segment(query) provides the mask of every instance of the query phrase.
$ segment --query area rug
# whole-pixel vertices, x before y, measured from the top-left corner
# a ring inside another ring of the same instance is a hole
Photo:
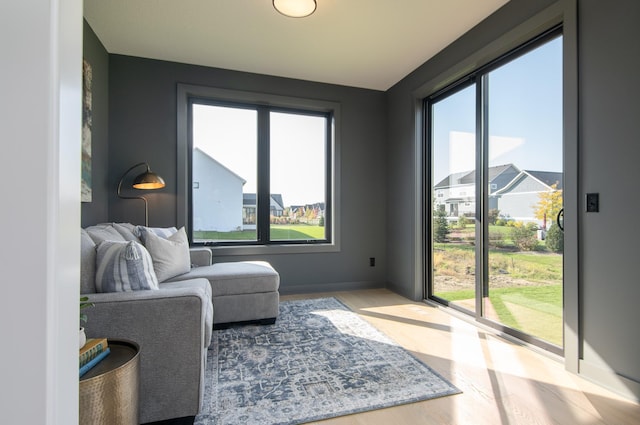
[[[195,425],[219,425],[248,424],[252,425],[297,424],[455,394],[461,392],[435,372],[358,316],[335,298],[282,301],[276,325],[256,326],[240,326],[214,332],[212,346],[209,351],[205,385],[205,398],[202,413],[196,417]]]

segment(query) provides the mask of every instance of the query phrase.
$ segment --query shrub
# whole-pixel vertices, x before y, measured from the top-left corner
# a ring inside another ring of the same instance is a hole
[[[494,225],[498,223],[497,222],[499,215],[500,211],[497,209],[490,209],[488,212],[488,222],[490,225]]]
[[[500,232],[489,231],[489,246],[496,247],[503,247],[505,246],[504,235]]]
[[[537,236],[536,231],[537,227],[534,223],[530,223],[526,225],[520,222],[514,224],[511,233],[511,238],[515,246],[519,249],[525,251],[530,251],[535,249],[538,244]]]
[[[464,229],[467,225],[469,222],[469,220],[463,215],[458,218],[458,226],[460,229]]]
[[[547,232],[545,240],[547,248],[552,251],[558,253],[563,251],[563,247],[564,243],[563,239],[564,235],[562,231],[556,223],[553,223]]]
[[[318,226],[323,227],[324,227],[325,222],[324,217],[323,215],[322,217],[320,217],[318,222]]]
[[[438,209],[433,212],[433,240],[436,242],[446,242],[447,236],[450,232],[449,225],[446,218],[446,211]]]

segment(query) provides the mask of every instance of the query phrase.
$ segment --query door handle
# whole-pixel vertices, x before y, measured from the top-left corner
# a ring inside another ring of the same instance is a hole
[[[563,231],[564,231],[563,225],[564,217],[564,209],[561,209],[557,215],[556,220],[556,222],[559,228]]]

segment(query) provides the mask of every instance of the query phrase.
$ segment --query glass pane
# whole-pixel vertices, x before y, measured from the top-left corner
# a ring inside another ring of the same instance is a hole
[[[256,221],[257,155],[257,110],[196,104],[192,111],[193,121],[192,213],[193,211],[193,242],[246,240],[255,241],[257,237]]]
[[[487,74],[488,75],[489,159],[488,169],[489,219],[488,285],[483,289],[484,317],[562,347],[562,286],[563,278],[562,259],[563,235],[554,220],[562,207],[563,162],[562,151],[562,38],[557,38]]]
[[[476,265],[475,236],[475,216],[476,200],[475,177],[475,85],[472,85],[433,104],[431,111],[432,121],[432,178],[433,184],[432,271],[433,294],[465,309],[475,311],[475,271]]]
[[[326,240],[325,215],[326,202],[327,120],[326,116],[301,115],[292,113],[270,112],[270,240]]]

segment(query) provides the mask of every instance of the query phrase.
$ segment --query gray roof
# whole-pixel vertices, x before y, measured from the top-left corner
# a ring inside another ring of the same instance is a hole
[[[489,182],[497,186],[494,190],[498,190],[505,186],[517,176],[521,171],[513,164],[505,164],[488,168],[489,177]],[[475,178],[476,172],[473,170],[458,173],[454,173],[448,176],[435,185],[435,189],[445,188],[456,185],[470,185],[475,183]]]
[[[443,188],[452,186],[457,184],[461,184],[460,180],[468,174],[474,174],[474,171],[468,172],[470,171],[462,172],[451,174],[445,178],[435,185],[435,188]]]
[[[563,186],[563,173],[559,172],[540,171],[524,170],[529,174],[551,187],[553,184],[557,184],[556,190],[562,190]]]
[[[253,206],[257,205],[256,194],[254,193],[243,193],[243,206]],[[275,204],[282,209],[284,208],[283,202],[281,194],[271,194],[270,199],[271,204]]]

